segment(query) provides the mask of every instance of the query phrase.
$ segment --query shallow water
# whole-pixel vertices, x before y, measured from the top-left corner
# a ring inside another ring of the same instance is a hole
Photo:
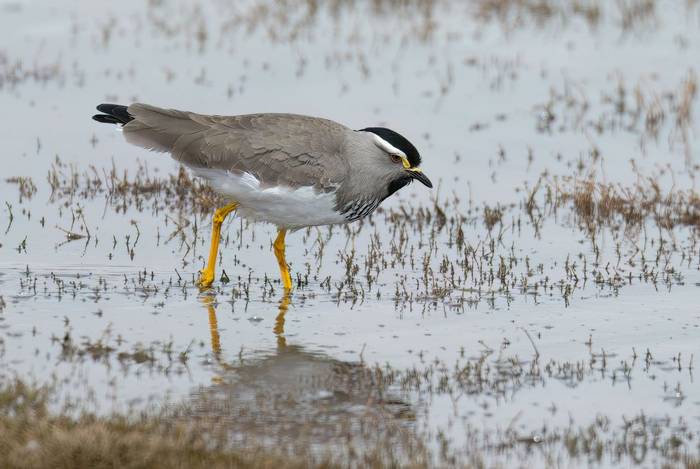
[[[697,118],[694,60],[700,52],[700,11],[694,3],[651,1],[651,11],[601,5],[600,17],[587,19],[564,6],[547,14],[509,1],[500,13],[483,10],[488,2],[340,2],[314,9],[303,2],[163,2],[128,5],[93,2],[3,2],[0,6],[0,105],[7,117],[0,131],[5,153],[0,184],[0,348],[5,377],[13,374],[63,382],[64,396],[98,412],[177,405],[193,406],[181,416],[219,413],[238,441],[295,442],[288,427],[338,420],[340,432],[309,432],[301,442],[331,448],[351,429],[361,443],[370,436],[356,429],[369,414],[411,430],[438,454],[443,441],[465,462],[479,450],[487,464],[654,464],[696,451],[700,403],[693,373],[700,323],[697,305],[700,257],[695,224],[664,227],[658,216],[627,227],[619,215],[589,231],[580,209],[570,202],[552,203],[546,187],[567,186],[566,176],[620,184],[623,189],[650,178],[667,194],[695,188]],[[151,192],[143,188],[146,177],[163,179],[179,170],[169,158],[129,146],[114,129],[89,120],[97,103],[138,101],[207,113],[294,112],[328,117],[357,128],[383,123],[410,137],[423,154],[425,172],[439,185],[433,192],[414,184],[385,202],[371,220],[349,226],[303,230],[288,236],[287,257],[298,285],[290,299],[283,296],[271,247],[275,228],[230,219],[217,273],[224,269],[231,281],[202,294],[192,283],[208,249],[209,213],[174,192],[176,183]],[[611,435],[653,433],[646,424],[658,421],[660,440],[676,434],[681,444],[668,451],[650,449],[639,459],[635,442],[616,447],[608,439],[602,452],[575,450],[551,436],[598,424],[603,418]],[[111,185],[123,176],[133,184],[124,193],[115,193]],[[23,193],[13,177],[32,178]],[[632,419],[642,413],[649,420],[639,429]],[[250,419],[226,419],[246,408]],[[537,181],[533,209],[525,201]],[[223,407],[201,405],[217,400],[232,401]]]

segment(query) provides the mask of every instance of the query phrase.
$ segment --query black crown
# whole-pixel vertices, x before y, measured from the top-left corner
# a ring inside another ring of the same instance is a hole
[[[421,156],[413,144],[400,134],[390,129],[381,127],[370,127],[359,130],[374,133],[387,142],[403,152],[406,156],[412,168],[420,165],[421,161]]]

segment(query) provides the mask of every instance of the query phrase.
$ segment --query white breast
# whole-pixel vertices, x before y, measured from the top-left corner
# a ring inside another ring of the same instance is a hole
[[[295,229],[310,226],[344,223],[348,221],[344,215],[335,210],[335,192],[320,192],[310,186],[306,186],[295,189],[287,187],[276,187],[262,188],[259,180],[250,173],[233,173],[225,170],[207,169],[193,169],[196,175],[205,178],[217,192],[236,202],[240,205],[237,210],[237,214],[247,219],[272,223],[282,228]]]

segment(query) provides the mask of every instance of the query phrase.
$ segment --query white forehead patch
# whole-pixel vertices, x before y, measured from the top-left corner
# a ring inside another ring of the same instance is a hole
[[[393,155],[397,155],[403,158],[407,158],[404,152],[395,147],[388,142],[377,135],[373,133],[374,137],[374,144],[384,151],[388,153]]]

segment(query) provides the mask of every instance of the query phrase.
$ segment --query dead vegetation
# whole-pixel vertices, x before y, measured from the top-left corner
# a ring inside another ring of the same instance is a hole
[[[556,178],[549,187],[553,192],[551,202],[555,207],[571,206],[580,221],[587,231],[598,231],[604,227],[622,223],[625,229],[633,228],[649,222],[662,230],[671,230],[678,226],[687,226],[700,229],[700,194],[690,190],[663,191],[654,177],[641,179],[633,186],[599,182],[593,177],[587,178]]]
[[[146,164],[140,164],[132,175],[126,170],[118,170],[114,164],[108,169],[99,170],[93,166],[80,172],[75,165],[65,163],[57,156],[48,172],[47,179],[51,191],[50,201],[68,204],[75,200],[92,200],[98,197],[105,197],[117,212],[124,212],[129,208],[134,208],[139,211],[150,210],[155,216],[164,210],[171,212],[205,213],[209,214],[223,203],[222,197],[214,192],[210,187],[198,179],[193,179],[182,166],[177,173],[161,177],[151,172]]]
[[[618,0],[614,1],[586,0],[477,0],[473,2],[477,18],[483,21],[491,21],[496,20],[508,33],[531,24],[541,27],[553,25],[563,27],[578,20],[585,22],[591,30],[596,30],[604,20],[611,22],[624,33],[650,31],[656,26],[658,19],[658,0]],[[685,6],[689,13],[697,7],[691,2],[687,2]]]
[[[319,467],[329,468],[338,466],[330,461],[316,464],[302,458],[284,457],[260,451],[237,451],[225,447],[225,442],[210,428],[169,422],[156,418],[130,418],[123,416],[99,417],[88,414],[74,418],[66,415],[53,415],[48,411],[51,388],[30,386],[19,380],[4,381],[0,387],[0,466],[9,469],[51,468],[80,469],[127,467],[140,468],[265,468],[285,467],[294,468]]]
[[[543,176],[533,189],[525,189],[526,200],[517,204],[465,208],[457,195],[423,206],[401,204],[380,209],[369,219],[357,224],[317,231],[308,228],[302,238],[308,254],[305,263],[294,272],[297,289],[318,287],[337,302],[361,303],[373,297],[390,296],[398,309],[409,307],[415,302],[431,301],[458,310],[472,308],[484,301],[491,307],[514,301],[516,292],[533,298],[537,302],[556,294],[568,305],[574,291],[585,288],[591,279],[598,288],[615,291],[638,280],[669,286],[683,282],[679,264],[696,257],[697,245],[668,244],[665,236],[676,236],[675,230],[689,229],[690,242],[700,224],[700,196],[693,191],[663,190],[654,177],[638,177],[636,185],[621,185],[599,182],[593,174],[586,176],[557,177]],[[196,252],[206,252],[207,236],[199,231],[220,199],[207,185],[191,179],[183,169],[174,175],[152,176],[144,165],[131,175],[114,169],[99,172],[95,167],[82,173],[57,161],[49,175],[53,202],[71,207],[72,222],[65,225],[68,232],[90,239],[89,220],[85,220],[79,204],[102,196],[117,214],[139,212],[158,217],[173,230],[166,242],[177,238],[185,266],[200,262]],[[574,225],[589,241],[593,252],[585,252],[580,246],[563,259],[549,258],[534,265],[531,256],[522,252],[521,243],[540,244],[543,226],[554,221],[557,226]],[[275,297],[276,282],[265,276],[243,271],[227,278],[232,301],[250,301],[253,287],[261,289],[263,298]],[[108,287],[135,289],[149,296],[192,287],[189,276],[156,280],[139,271],[138,281]],[[342,268],[338,273],[324,263],[326,245],[340,233],[349,247],[335,253]],[[224,246],[242,243],[245,227],[237,222],[235,231],[224,238]],[[616,241],[613,251],[601,251],[598,237],[610,232]],[[137,229],[135,239],[126,233],[124,242],[132,260],[140,237]],[[79,289],[52,278],[60,294],[81,294]],[[25,289],[36,284],[37,278],[20,281]],[[116,239],[111,243],[113,250],[119,244]],[[552,276],[552,267],[562,275]],[[351,246],[365,246],[361,251]]]
[[[374,0],[366,3],[353,0],[337,0],[321,3],[310,0],[290,2],[274,2],[259,0],[242,7],[233,8],[226,4],[218,5],[217,15],[222,19],[218,28],[204,18],[200,7],[192,6],[179,11],[180,15],[173,15],[169,5],[159,2],[150,3],[149,24],[156,34],[171,37],[184,36],[187,47],[201,51],[209,44],[222,45],[221,39],[232,39],[241,34],[250,35],[260,33],[273,42],[283,44],[295,44],[310,39],[321,16],[333,19],[337,34],[347,34],[352,41],[361,39],[350,30],[345,31],[346,24],[342,20],[350,11],[364,15],[371,21],[386,21],[401,20],[402,40],[431,41],[442,16],[467,13],[482,24],[496,22],[508,33],[532,25],[539,28],[552,25],[561,28],[579,20],[588,25],[592,32],[605,20],[624,33],[640,33],[652,31],[658,22],[657,0],[618,0],[609,2],[597,0],[475,0],[464,4],[442,0]],[[103,37],[110,38],[115,24],[104,25]],[[685,8],[690,12],[696,7],[689,1]],[[358,54],[357,61],[365,61],[362,55]]]
[[[695,164],[692,159],[692,131],[695,119],[695,106],[697,98],[698,81],[696,71],[691,68],[677,86],[669,89],[660,88],[653,80],[641,80],[633,85],[625,81],[624,77],[620,76],[615,77],[616,85],[602,92],[598,104],[589,98],[580,84],[567,80],[561,88],[551,88],[548,101],[535,107],[537,131],[548,134],[574,131],[593,137],[608,133],[625,132],[636,136],[640,148],[645,151],[650,143],[667,142],[672,150],[679,145],[687,166]]]
[[[58,58],[55,62],[36,61],[33,65],[29,65],[20,57],[11,57],[7,52],[0,50],[0,92],[6,89],[13,89],[26,83],[31,83],[44,85],[50,82],[57,82],[61,84],[65,81],[65,74],[61,62]]]
[[[497,20],[506,30],[510,31],[533,22],[540,27],[555,21],[565,23],[578,18],[584,19],[590,27],[595,27],[600,21],[604,6],[597,0],[569,0],[563,1],[541,0],[475,0],[476,17],[484,21]]]
[[[5,182],[11,184],[16,184],[18,188],[19,194],[19,202],[21,203],[25,200],[31,200],[31,199],[37,191],[37,188],[33,181],[31,177],[12,177],[5,179]]]

